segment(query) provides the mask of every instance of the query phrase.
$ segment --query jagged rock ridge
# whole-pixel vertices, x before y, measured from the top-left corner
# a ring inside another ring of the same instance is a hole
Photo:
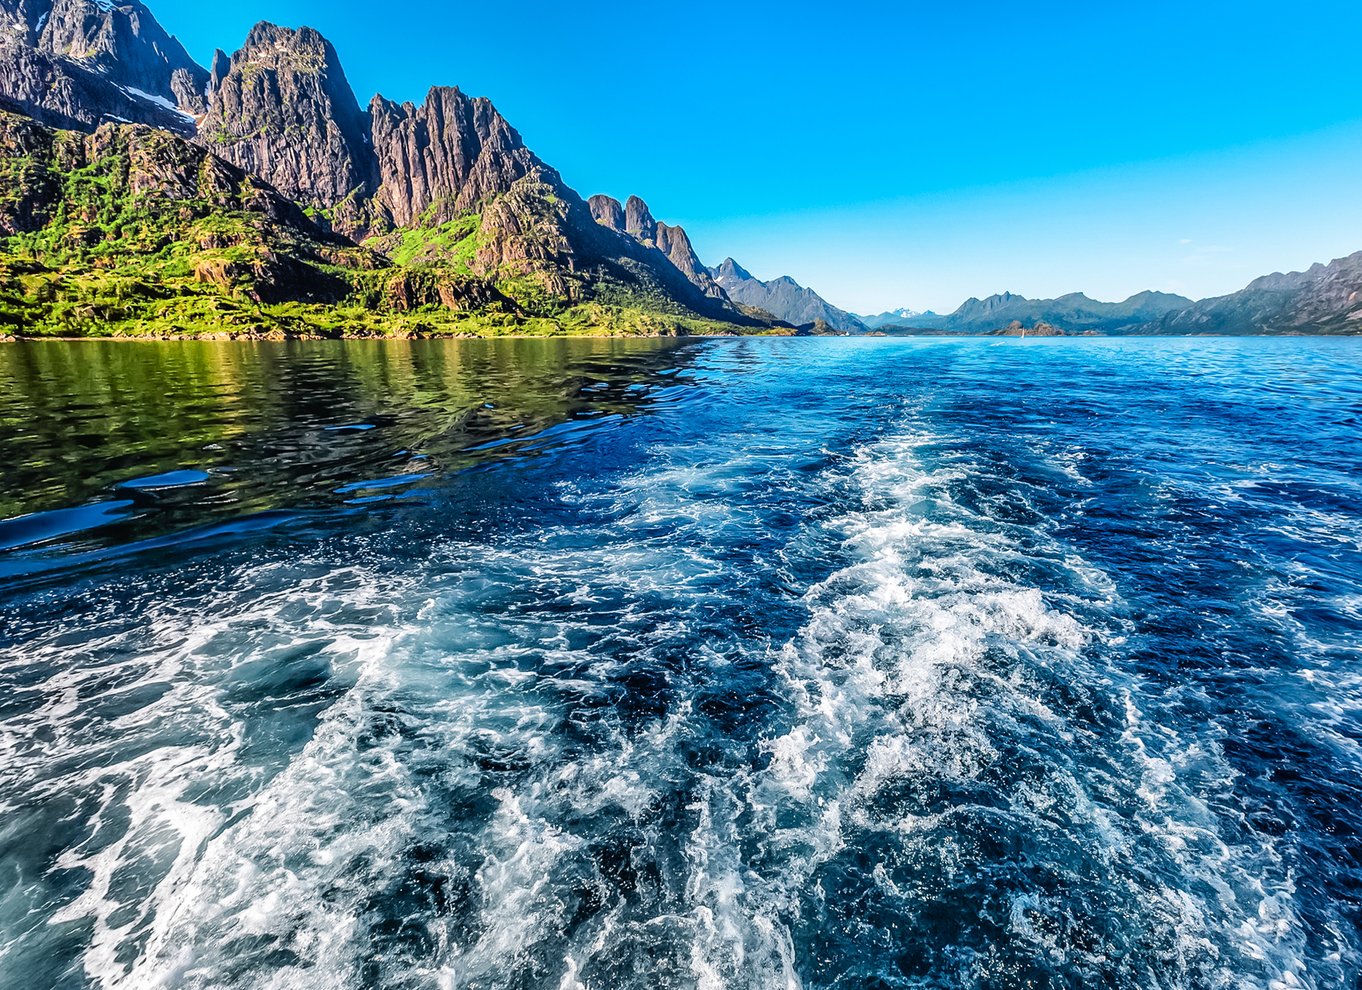
[[[656,220],[646,203],[640,197],[632,196],[625,205],[609,196],[595,195],[587,202],[597,223],[613,231],[632,237],[645,247],[657,250],[695,286],[708,297],[726,301],[728,297],[715,282],[711,274],[698,257],[687,233],[682,227],[669,225]]]
[[[188,135],[195,131],[194,116],[203,112],[208,75],[162,27],[139,0],[114,3],[97,0],[0,0],[0,106],[55,126],[90,131],[108,119],[139,122]]]
[[[566,305],[593,299],[744,324],[754,321],[731,306],[695,256],[684,231],[650,222],[647,243],[595,224],[589,206],[525,146],[520,136],[487,99],[472,99],[455,88],[433,88],[421,105],[394,103],[379,96],[361,110],[334,47],[316,31],[258,23],[235,54],[216,53],[210,73],[195,64],[138,0],[0,0],[0,105],[61,128],[92,131],[103,122],[127,120],[195,137],[206,150],[306,205],[324,228],[389,249],[402,245],[401,231],[431,231],[423,264],[450,264],[472,276],[496,280],[527,278]],[[440,257],[441,228],[468,220],[474,232],[456,245],[458,258]]]
[[[355,99],[333,46],[311,28],[292,30],[261,22],[250,33],[243,48],[227,60],[219,53],[214,60],[208,111],[200,126],[200,137],[220,156],[261,177],[292,198],[321,209],[332,209],[351,197],[367,193],[373,172],[368,120]]]
[[[399,105],[377,95],[370,106],[373,152],[376,157],[377,201],[389,220],[399,227],[428,226],[446,222],[463,213],[473,211],[512,188],[516,182],[544,166],[525,146],[520,136],[486,98],[470,98],[456,88],[434,87],[419,107],[409,103]]]
[[[258,174],[290,196],[317,208],[337,232],[391,247],[393,230],[432,230],[473,215],[480,218],[469,268],[490,279],[531,277],[548,293],[570,303],[596,298],[629,299],[714,319],[751,323],[712,284],[682,231],[652,222],[648,244],[594,223],[590,207],[523,143],[521,137],[487,99],[470,98],[456,88],[434,87],[420,106],[375,97],[366,113],[359,110],[333,48],[316,32],[260,24],[237,55],[215,57],[210,88],[211,102],[199,136],[213,151]]]

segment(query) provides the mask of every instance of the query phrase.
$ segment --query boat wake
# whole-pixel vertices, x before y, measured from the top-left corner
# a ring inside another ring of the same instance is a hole
[[[1227,706],[1216,706],[1150,678],[1138,650],[1143,620],[1106,567],[1079,549],[1067,510],[1099,495],[1090,455],[1036,435],[997,442],[900,405],[894,428],[848,442],[833,423],[797,449],[763,422],[657,443],[625,470],[560,481],[535,520],[409,535],[396,557],[391,533],[317,544],[302,560],[257,559],[247,548],[121,583],[111,578],[60,623],[36,622],[0,654],[0,806],[6,855],[19,872],[4,916],[29,919],[5,935],[0,971],[104,990],[360,987],[501,990],[1113,987],[1122,990],[1291,990],[1342,986],[1357,942],[1341,914],[1330,915],[1333,944],[1322,944],[1303,920],[1285,834],[1247,825]],[[79,969],[41,968],[66,957]]]

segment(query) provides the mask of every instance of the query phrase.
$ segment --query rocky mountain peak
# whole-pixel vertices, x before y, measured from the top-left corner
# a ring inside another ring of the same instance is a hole
[[[646,203],[639,197],[632,195],[622,207],[619,201],[609,196],[598,195],[592,197],[588,204],[597,224],[630,237],[646,248],[658,251],[698,289],[711,299],[727,301],[726,295],[717,284],[709,270],[700,260],[687,233],[683,228],[662,223],[655,219]]]
[[[811,289],[805,287],[789,276],[782,276],[768,282],[757,279],[731,258],[727,258],[719,267],[710,271],[717,284],[734,302],[768,313],[796,327],[822,327],[838,332],[864,333],[868,328],[853,315],[830,304]]]
[[[220,156],[261,177],[291,198],[321,208],[331,208],[369,185],[372,173],[368,120],[355,99],[333,46],[313,28],[293,30],[261,21],[250,31],[245,45],[225,64],[215,57],[208,111],[199,129],[200,138]]]
[[[173,97],[172,80],[177,72],[190,75],[200,96],[207,81],[207,73],[193,61],[179,41],[167,33],[139,0],[125,0],[116,4],[107,0],[19,0],[32,24],[34,45],[47,54],[72,58],[123,86],[137,87],[145,92],[167,98]]]
[[[625,230],[629,235],[646,242],[655,241],[657,223],[648,206],[642,199],[636,196],[631,196],[625,206]]]
[[[214,55],[210,71],[209,94],[218,89],[231,69],[231,59],[222,49],[216,49]]]
[[[731,257],[726,259],[716,268],[711,270],[711,274],[717,279],[730,278],[742,280],[748,280],[754,277]]]
[[[753,326],[768,324],[734,307],[701,264],[684,229],[658,222],[637,196],[624,205],[605,196],[587,204],[526,147],[520,136],[487,99],[469,97],[456,88],[433,87],[420,105],[375,98],[367,110],[360,108],[333,46],[316,30],[258,22],[235,54],[215,53],[210,72],[194,65],[137,0],[0,0],[0,104],[60,127],[96,130],[107,116],[136,121],[196,138],[197,152],[184,158],[230,175],[252,175],[290,202],[315,208],[315,225],[365,243],[375,257],[393,253],[413,232],[426,241],[422,262],[490,287],[507,280],[524,292],[527,277],[554,303],[590,300],[686,320],[697,317]],[[463,239],[421,235],[456,220]],[[545,305],[537,290],[527,305]]]
[[[654,244],[688,280],[708,296],[719,299],[727,299],[726,295],[700,260],[686,231],[681,227],[654,222]]]
[[[589,199],[588,204],[596,221],[609,229],[625,234],[626,229],[625,225],[626,221],[624,207],[618,200],[606,195],[595,195]]]
[[[193,116],[203,111],[208,74],[191,59],[181,44],[167,33],[139,0],[115,3],[104,0],[0,0],[0,107],[21,112],[52,125],[89,131],[108,119],[140,122],[182,133],[193,133]]]
[[[399,105],[380,96],[370,104],[372,152],[376,159],[378,204],[398,226],[435,225],[472,210],[509,191],[518,180],[547,167],[525,146],[519,134],[486,98],[470,98],[456,88],[434,87],[419,107],[411,103]]]

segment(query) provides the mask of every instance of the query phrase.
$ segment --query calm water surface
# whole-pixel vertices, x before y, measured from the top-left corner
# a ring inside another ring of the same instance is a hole
[[[1354,988],[1362,968],[1362,341],[713,340],[254,344],[32,344],[0,348],[0,988],[458,988],[464,990],[1067,988],[1273,990]]]

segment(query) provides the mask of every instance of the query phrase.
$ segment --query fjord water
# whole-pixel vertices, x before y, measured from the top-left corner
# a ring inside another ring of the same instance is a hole
[[[1336,340],[738,340],[678,342],[571,341],[267,344],[36,344],[0,352],[0,986],[36,988],[1015,988],[1343,988],[1362,974],[1362,343]]]

